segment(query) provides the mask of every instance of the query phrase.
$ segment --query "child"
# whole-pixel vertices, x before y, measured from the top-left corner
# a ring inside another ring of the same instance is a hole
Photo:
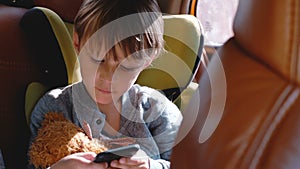
[[[80,127],[89,124],[91,136],[95,138],[106,138],[120,140],[126,140],[130,143],[138,143],[142,149],[141,153],[146,155],[142,157],[137,155],[131,158],[123,158],[111,162],[110,166],[114,168],[139,168],[147,169],[170,168],[170,155],[182,117],[180,112],[176,106],[164,96],[156,90],[134,84],[140,72],[151,64],[152,60],[160,54],[163,49],[163,22],[161,13],[156,0],[86,0],[80,9],[74,21],[74,33],[73,37],[74,45],[79,54],[79,58],[82,80],[69,86],[51,91],[42,97],[32,112],[30,129],[32,134],[31,141],[36,137],[44,116],[48,112],[56,112],[63,113],[65,117]],[[96,155],[92,153],[80,153],[65,157],[50,168],[73,168],[88,164],[91,168],[96,163],[90,163]],[[109,164],[101,163],[97,168],[106,168]]]

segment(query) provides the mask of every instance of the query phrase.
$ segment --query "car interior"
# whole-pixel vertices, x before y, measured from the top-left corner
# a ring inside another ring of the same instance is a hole
[[[37,100],[47,91],[52,88],[67,85],[80,80],[80,74],[78,70],[77,58],[72,40],[72,21],[82,1],[72,1],[71,7],[68,1],[47,2],[41,1],[35,1],[32,3],[27,4],[19,2],[19,4],[6,3],[0,4],[2,13],[1,25],[7,25],[1,33],[7,40],[3,45],[4,51],[1,55],[3,60],[4,71],[2,72],[8,82],[2,85],[5,90],[3,100],[3,106],[5,111],[1,111],[1,130],[7,137],[1,139],[1,149],[5,163],[7,168],[15,168],[20,165],[25,166],[27,161],[25,158],[28,145],[27,144],[29,135],[28,126],[30,114]],[[150,67],[142,72],[136,83],[149,86],[160,90],[182,110],[187,103],[197,85],[196,83],[192,82],[200,63],[200,57],[203,47],[203,39],[201,25],[194,16],[186,14],[166,14],[164,17],[165,31],[164,35],[166,51],[163,56],[156,59]],[[11,126],[9,130],[4,130],[6,126],[10,125],[10,121],[19,121],[16,125]],[[165,67],[171,59],[173,64]],[[20,152],[16,155],[14,152],[16,148]],[[13,163],[17,158],[20,163]],[[183,69],[176,69],[179,65]],[[161,79],[164,79],[164,83],[161,83]]]
[[[168,51],[155,61],[152,66],[142,72],[136,83],[152,87],[161,91],[182,110],[183,119],[171,157],[171,169],[249,169],[293,169],[300,168],[300,145],[300,125],[299,121],[300,97],[299,79],[300,75],[300,0],[239,0],[237,10],[232,27],[234,35],[223,44],[212,51],[204,43],[203,24],[194,15],[196,0],[157,0],[163,13],[165,28],[164,40],[166,41],[165,49]],[[2,95],[0,105],[0,130],[3,135],[0,140],[0,148],[6,169],[26,168],[28,161],[26,156],[30,134],[28,124],[31,111],[36,102],[42,94],[54,87],[64,86],[80,80],[79,70],[76,53],[72,45],[72,22],[83,0],[54,0],[50,1],[34,0],[0,0],[0,72],[2,79],[0,90]]]

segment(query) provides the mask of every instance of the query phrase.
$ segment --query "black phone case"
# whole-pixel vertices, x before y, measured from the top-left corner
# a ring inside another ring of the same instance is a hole
[[[103,162],[107,162],[109,163],[114,160],[118,160],[123,157],[130,157],[134,155],[140,148],[141,147],[137,144],[131,144],[133,145],[123,146],[125,147],[120,147],[108,150],[104,152],[102,152],[98,154],[97,155],[94,161],[94,162],[98,163]]]

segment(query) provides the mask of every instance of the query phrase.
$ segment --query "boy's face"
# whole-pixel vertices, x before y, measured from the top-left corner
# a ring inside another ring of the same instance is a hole
[[[152,60],[150,59],[146,61],[145,59],[134,59],[131,55],[127,56],[126,52],[118,45],[115,46],[115,52],[117,57],[116,61],[113,56],[109,54],[104,56],[102,54],[106,52],[101,52],[101,49],[97,49],[99,52],[80,52],[79,57],[81,73],[83,81],[89,93],[95,101],[99,104],[107,104],[116,103],[125,92],[133,85],[141,71],[150,64]]]

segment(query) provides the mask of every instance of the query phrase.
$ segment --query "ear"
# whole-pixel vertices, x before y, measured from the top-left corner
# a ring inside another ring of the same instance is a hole
[[[74,29],[73,34],[73,44],[77,53],[78,54],[79,54],[80,48],[79,42],[79,38],[77,33]]]

